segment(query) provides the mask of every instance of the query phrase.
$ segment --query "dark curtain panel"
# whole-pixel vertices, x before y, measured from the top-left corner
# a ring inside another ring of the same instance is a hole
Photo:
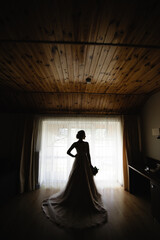
[[[135,115],[127,115],[123,117],[123,162],[124,182],[124,189],[129,191],[129,176],[128,165],[140,167],[143,165],[143,162],[141,154],[141,141],[140,126],[139,117]]]
[[[129,191],[129,176],[128,161],[127,156],[126,143],[124,133],[124,128],[123,131],[123,169],[124,185],[124,190]]]
[[[124,116],[124,137],[125,141],[126,151],[127,156],[128,164],[134,166],[140,166],[142,165],[141,150],[141,144],[140,129],[140,125],[138,116],[134,116]]]
[[[39,154],[36,150],[36,146],[38,131],[38,118],[32,115],[30,115],[26,117],[25,122],[23,140],[21,156],[20,167],[20,192],[22,193],[28,191],[34,190],[38,188],[38,166]]]

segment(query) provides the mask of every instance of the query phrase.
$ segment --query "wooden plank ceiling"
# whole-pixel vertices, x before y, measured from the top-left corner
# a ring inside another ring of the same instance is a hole
[[[6,1],[0,9],[0,106],[2,110],[21,111],[27,111],[39,113],[79,113],[112,114],[134,113],[140,110],[143,105],[150,95],[160,90],[160,1],[142,1],[138,0],[130,1],[119,0],[111,1],[98,1],[94,0],[90,1],[53,0],[49,1],[34,1]],[[90,83],[85,82],[87,78],[91,79]]]

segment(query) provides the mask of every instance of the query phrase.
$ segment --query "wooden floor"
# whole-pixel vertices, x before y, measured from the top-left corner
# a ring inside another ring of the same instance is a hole
[[[41,209],[41,201],[53,194],[53,190],[49,189],[40,189],[33,192],[18,195],[1,206],[1,233],[2,239],[9,239],[14,238],[18,239],[55,240],[63,239],[68,240],[76,239],[86,240],[90,239],[95,240],[100,240],[121,239],[126,240],[137,239],[148,239],[152,240],[156,239],[160,239],[160,224],[154,220],[151,214],[150,202],[139,197],[132,195],[121,188],[117,188],[113,189],[109,189],[99,190],[102,194],[105,207],[108,211],[108,221],[106,224],[99,227],[81,231],[66,230],[62,229],[55,225],[46,218]]]

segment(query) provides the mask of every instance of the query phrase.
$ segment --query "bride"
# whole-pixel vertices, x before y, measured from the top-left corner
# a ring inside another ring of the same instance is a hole
[[[44,200],[42,204],[42,208],[47,217],[52,221],[63,227],[70,228],[75,228],[80,229],[94,226],[99,225],[107,221],[107,212],[104,208],[102,203],[101,196],[97,190],[93,177],[92,167],[90,155],[88,142],[82,141],[86,138],[85,131],[81,130],[77,133],[76,137],[78,141],[73,143],[69,149],[68,148],[67,154],[75,158],[75,160],[70,173],[68,181],[63,191],[60,192],[49,197],[49,199]],[[76,156],[71,153],[74,148],[76,149]]]

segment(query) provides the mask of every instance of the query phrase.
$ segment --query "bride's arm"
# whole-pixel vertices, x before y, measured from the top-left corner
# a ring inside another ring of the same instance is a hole
[[[75,144],[74,142],[68,150],[67,149],[67,154],[72,157],[75,157],[77,155],[74,155],[70,152],[75,148]]]

